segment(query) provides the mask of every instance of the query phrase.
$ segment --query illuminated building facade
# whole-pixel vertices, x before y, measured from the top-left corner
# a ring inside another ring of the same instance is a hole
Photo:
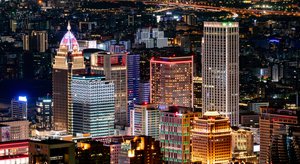
[[[101,142],[97,141],[79,141],[81,142],[77,142],[76,153],[76,164],[95,164],[99,163],[104,164],[110,164],[110,148],[106,146]]]
[[[271,153],[270,149],[272,142],[272,138],[274,138],[276,134],[276,132],[279,128],[280,124],[284,123],[287,124],[295,125],[298,123],[296,110],[278,109],[267,107],[261,107],[260,112],[259,124],[260,138],[260,150],[259,163],[262,164],[270,163],[270,157]]]
[[[254,135],[251,129],[243,129],[236,127],[234,127],[232,133],[232,157],[237,161],[241,163],[242,162],[247,162],[258,163],[258,159],[254,153],[253,149],[254,145]]]
[[[26,121],[27,117],[27,97],[25,96],[19,96],[18,99],[12,99],[11,102],[11,113],[12,119],[25,119]]]
[[[202,90],[203,108],[203,112],[214,110],[219,112],[222,116],[229,117],[232,126],[239,126],[239,26],[237,22],[230,23],[220,22],[204,22],[204,35],[202,41],[202,75],[203,79]]]
[[[140,75],[140,55],[138,54],[131,54],[127,55],[127,63],[128,69],[127,73],[128,79],[128,111],[133,110],[135,104],[139,102],[139,93]]]
[[[152,136],[155,140],[159,140],[159,127],[160,117],[160,113],[158,109],[158,106],[153,104],[143,104],[139,105],[135,104],[134,107],[134,109],[130,111],[130,120],[131,134],[134,136],[144,135],[148,136]]]
[[[39,98],[37,102],[36,103],[37,108],[36,113],[37,125],[37,129],[42,130],[51,130],[53,127],[53,114],[52,110],[53,106],[53,103],[51,98]]]
[[[72,80],[71,88],[72,102],[72,121],[70,124],[71,128],[70,131],[72,134],[81,133],[90,133],[92,137],[103,136],[109,136],[114,134],[114,114],[115,110],[114,95],[114,85],[113,81],[109,80],[105,80],[105,77],[96,75],[97,76],[87,75],[73,75]]]
[[[70,24],[68,24],[68,32],[64,36],[61,41],[58,51],[54,59],[52,77],[53,108],[53,112],[54,126],[55,130],[68,130],[68,124],[71,106],[71,80],[73,74],[77,74],[84,73],[85,71],[84,58],[82,54],[79,50],[79,46],[75,37],[71,32]]]
[[[33,141],[33,140],[29,142],[29,163],[36,163],[34,164],[41,163],[55,163],[74,164],[75,162],[75,144],[74,142],[58,140],[51,140]]]
[[[125,140],[121,145],[121,151],[119,157],[119,164],[138,164],[136,163],[145,164],[160,164],[162,163],[161,158],[161,154],[159,145],[159,141],[155,141],[155,139],[150,136],[140,136],[138,137],[134,137],[133,139],[129,140]]]
[[[10,128],[10,139],[11,141],[18,140],[24,140],[29,139],[30,130],[29,129],[30,122],[27,120],[11,120],[9,121],[4,121],[0,122],[3,125],[8,125]]]
[[[194,99],[193,102],[193,106],[198,109],[202,108],[202,77],[194,77],[193,80],[193,95]]]
[[[139,103],[150,103],[150,84],[148,80],[146,80],[148,81],[144,80],[140,82],[139,85]]]
[[[157,59],[152,58],[150,62],[150,103],[162,105],[169,105],[167,106],[175,105],[179,106],[192,107],[193,103],[193,56],[188,56],[184,57],[161,57]]]
[[[98,52],[100,53],[95,53],[91,55],[91,69],[92,73],[94,73],[104,75],[107,80],[113,80],[113,81],[115,85],[115,124],[123,126],[128,124],[128,107],[127,80],[127,54],[125,53],[118,53],[102,52]]]
[[[192,140],[192,162],[200,162],[203,164],[228,163],[230,163],[232,155],[231,154],[231,131],[229,119],[223,117],[216,111],[207,111],[202,118],[197,118],[193,121]]]
[[[45,52],[48,48],[48,35],[47,31],[38,31],[34,30],[32,31],[31,31],[30,35],[23,35],[23,48],[24,50],[28,50],[36,52]]]
[[[192,109],[187,107],[170,106],[168,111],[161,111],[160,124],[160,139],[161,151],[163,155],[163,159],[165,162],[174,164],[189,163],[191,162],[191,150],[190,146],[191,142],[191,123],[194,118],[200,116],[201,114],[197,112],[197,113],[192,112]]]
[[[26,140],[21,140],[19,141],[15,141],[1,142],[0,145],[0,163],[3,164],[11,164],[15,163],[22,164],[27,164],[29,160],[28,150],[29,146],[29,142]]]

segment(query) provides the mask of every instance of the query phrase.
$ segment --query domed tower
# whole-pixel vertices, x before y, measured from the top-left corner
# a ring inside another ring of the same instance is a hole
[[[75,37],[71,31],[70,23],[68,23],[67,32],[63,37],[60,43],[58,51],[54,59],[52,76],[53,106],[53,112],[54,126],[55,130],[68,130],[68,123],[72,117],[69,117],[72,105],[70,96],[71,94],[71,87],[70,89],[71,83],[72,75],[77,74],[84,73],[85,71],[84,58],[82,54],[79,50],[79,46],[77,41]]]

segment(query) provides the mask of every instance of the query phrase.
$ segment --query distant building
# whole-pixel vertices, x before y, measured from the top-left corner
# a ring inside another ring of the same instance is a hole
[[[129,140],[125,140],[121,145],[121,151],[119,157],[118,163],[121,164],[135,164],[139,163],[144,164],[161,164],[162,160],[160,150],[159,141],[155,141],[151,136],[140,136],[138,137],[134,137],[133,139]]]
[[[262,107],[268,107],[269,106],[269,102],[251,102],[253,103],[249,103],[248,106],[250,110],[255,112],[255,113],[259,114],[261,106]]]
[[[11,126],[7,125],[0,124],[0,142],[4,142],[12,140],[11,139],[11,135],[10,137],[11,133],[10,127]]]
[[[202,107],[202,78],[200,77],[194,77],[193,80],[193,99],[194,97],[193,103],[193,107],[199,109],[203,108]]]
[[[12,99],[11,102],[11,113],[12,119],[21,119],[26,120],[27,118],[27,97],[25,96],[19,96],[18,99]]]
[[[204,22],[204,26],[202,44],[202,76],[203,80],[202,87],[203,113],[212,110],[217,111],[223,116],[229,118],[232,126],[239,126],[239,50],[239,24],[236,22]]]
[[[193,122],[193,127],[191,137],[192,135],[192,162],[200,162],[203,164],[226,163],[230,163],[232,157],[231,146],[231,133],[230,122],[228,118],[223,117],[216,111],[207,111],[202,118],[196,118]]]
[[[284,123],[292,125],[296,125],[298,122],[297,111],[295,110],[278,109],[267,107],[265,107],[260,109],[259,129],[260,133],[260,151],[259,160],[261,164],[270,163],[271,148],[272,142],[272,138],[274,138],[276,134],[276,130],[278,130],[278,126],[280,126],[280,124],[284,124]]]
[[[159,140],[159,131],[160,115],[160,111],[158,110],[158,106],[153,104],[145,104],[147,103],[139,105],[137,104],[134,105],[134,109],[130,111],[130,122],[131,134],[134,136],[144,135],[153,137],[155,140]]]
[[[130,54],[128,55],[127,56],[127,68],[128,92],[128,111],[133,110],[134,106],[134,104],[139,103],[139,92],[140,74],[140,55],[138,54]]]
[[[27,164],[29,160],[29,144],[28,140],[20,140],[18,141],[14,141],[0,142],[0,151],[1,149],[0,158],[0,163],[3,164],[16,164],[14,163],[23,164]]]
[[[54,60],[52,75],[53,108],[53,112],[54,126],[55,130],[68,130],[68,124],[71,104],[71,100],[69,95],[71,94],[71,82],[73,74],[77,74],[84,73],[85,71],[84,58],[82,54],[79,50],[79,45],[75,37],[71,32],[70,24],[68,24],[68,31],[61,40],[59,48]]]
[[[122,52],[123,53],[118,53],[118,47],[115,46],[110,48],[113,51],[117,53],[112,53],[103,51],[98,53],[95,53],[91,55],[91,69],[92,73],[98,74],[105,75],[106,80],[111,80],[114,82],[115,86],[115,124],[124,126],[128,124],[128,98],[127,88],[128,90],[127,83],[127,54]]]
[[[33,140],[29,142],[29,163],[55,163],[74,164],[75,162],[75,143],[69,141],[55,140],[51,140],[33,141]]]
[[[189,107],[193,107],[193,56],[187,56],[185,57],[161,57],[157,59],[152,58],[150,61],[150,103],[161,105],[173,105]]]
[[[161,150],[163,157],[162,157],[165,162],[174,164],[189,163],[191,162],[191,142],[192,138],[191,137],[192,121],[196,117],[201,116],[201,114],[197,112],[197,113],[192,112],[192,108],[174,106],[170,106],[168,111],[161,111],[160,124],[160,142]]]
[[[139,86],[139,103],[150,103],[150,85],[149,81],[140,81]]]
[[[37,102],[36,103],[37,108],[36,112],[37,125],[37,129],[42,130],[52,130],[53,128],[53,103],[51,98],[39,98]]]
[[[73,75],[72,79],[71,88],[72,104],[70,122],[69,126],[72,126],[70,130],[71,134],[82,133],[90,133],[92,137],[105,136],[109,136],[114,134],[114,115],[115,111],[114,90],[114,84],[112,80],[105,80],[105,76],[97,75],[94,76],[90,75]]]
[[[164,31],[159,31],[159,29],[157,28],[141,28],[143,29],[138,29],[136,33],[135,40],[135,44],[145,44],[146,48],[160,48],[167,47],[168,45],[168,38],[165,38],[164,35]]]
[[[35,52],[46,52],[46,51],[48,48],[48,35],[47,31],[38,31],[32,30],[34,31],[31,31],[30,35],[23,35],[23,50],[27,50]]]
[[[12,120],[8,121],[4,121],[0,122],[1,125],[8,125],[10,128],[10,139],[11,141],[18,140],[24,140],[29,139],[29,133],[30,135],[29,126],[30,122],[26,120]]]

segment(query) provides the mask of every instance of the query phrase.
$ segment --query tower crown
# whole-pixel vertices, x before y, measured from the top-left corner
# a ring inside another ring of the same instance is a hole
[[[79,45],[77,41],[77,40],[74,35],[71,31],[70,21],[69,23],[68,21],[68,25],[67,27],[68,31],[67,32],[63,37],[60,43],[59,49],[62,50],[67,50],[69,52],[78,51]]]

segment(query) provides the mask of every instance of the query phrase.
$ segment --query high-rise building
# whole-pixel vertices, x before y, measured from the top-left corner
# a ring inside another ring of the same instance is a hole
[[[25,96],[19,96],[18,99],[12,99],[11,102],[11,115],[13,119],[25,119],[26,121],[27,117],[27,97]]]
[[[281,123],[283,124],[276,124],[278,125],[276,129],[273,134],[270,149],[270,163],[274,164],[285,163],[296,163],[300,161],[300,149],[299,151],[300,143],[300,126],[298,125],[289,125],[285,123]]]
[[[159,141],[155,141],[155,139],[150,136],[140,136],[138,137],[134,137],[133,139],[122,142],[121,147],[121,151],[119,157],[118,163],[121,164],[162,164],[161,155],[159,144]]]
[[[145,103],[140,105],[136,104],[134,105],[134,109],[130,111],[130,122],[131,134],[134,136],[144,135],[148,136],[152,136],[155,140],[159,140],[159,127],[160,117],[160,113],[158,109],[158,106],[153,104],[149,104]]]
[[[52,75],[53,109],[54,126],[55,130],[67,130],[68,126],[69,117],[69,113],[71,106],[71,83],[72,75],[74,74],[85,73],[84,59],[83,55],[79,50],[79,46],[75,37],[71,32],[70,24],[68,24],[68,31],[61,40],[59,48],[57,54],[54,59],[53,70]]]
[[[222,116],[229,117],[231,125],[239,125],[239,26],[237,22],[204,22],[204,35],[202,41],[202,75],[203,79],[202,90],[203,110],[204,114],[207,111],[218,111]]]
[[[193,103],[193,107],[197,109],[201,109],[202,107],[202,77],[194,77],[193,80],[193,99],[194,97]]]
[[[144,81],[140,81],[139,86],[139,103],[150,103],[150,85],[149,81],[148,81],[142,80]]]
[[[185,57],[161,57],[157,59],[152,58],[150,62],[150,103],[162,105],[166,105],[170,106],[173,105],[189,107],[193,107],[193,56],[187,56]]]
[[[53,113],[52,109],[53,107],[53,103],[51,98],[46,97],[44,98],[39,98],[37,102],[36,103],[37,108],[36,112],[37,125],[37,129],[42,130],[52,130],[53,126]]]
[[[138,103],[139,101],[139,92],[140,74],[140,55],[138,54],[129,54],[127,57],[127,64],[128,90],[128,111],[132,110],[134,108],[134,104]]]
[[[72,123],[69,124],[70,128],[70,132],[74,134],[79,133],[90,133],[92,137],[103,136],[109,136],[114,134],[114,114],[115,110],[114,95],[114,84],[112,80],[105,80],[105,77],[96,75],[97,76],[87,75],[73,75],[72,80],[71,88],[72,102],[71,115]]]
[[[207,111],[202,118],[197,118],[193,121],[192,138],[192,162],[200,162],[203,164],[228,163],[229,163],[232,157],[231,153],[231,131],[229,119],[223,117],[216,111]]]
[[[92,73],[94,73],[104,75],[107,80],[111,80],[114,82],[115,86],[115,124],[117,125],[121,125],[123,126],[128,124],[128,100],[127,95],[128,97],[127,90],[127,54],[125,53],[115,53],[105,52],[101,52],[92,54],[91,57],[91,69]]]
[[[51,140],[33,141],[33,140],[29,142],[29,163],[55,163],[74,164],[75,162],[75,144],[74,142],[58,140]]]
[[[154,47],[160,48],[167,47],[168,45],[168,38],[165,38],[164,35],[164,31],[159,31],[159,29],[157,28],[141,28],[143,29],[138,29],[135,36],[135,44],[145,44],[145,47],[148,48],[156,48]]]
[[[287,123],[291,125],[295,125],[299,122],[298,121],[296,110],[278,109],[267,107],[261,107],[260,110],[259,128],[260,134],[260,148],[259,163],[262,164],[270,163],[270,157],[271,153],[270,149],[272,142],[272,138],[274,138],[276,134],[276,130],[278,130],[281,123]]]
[[[23,35],[23,50],[28,50],[36,52],[45,52],[48,48],[48,35],[47,31],[38,31],[32,30],[34,31],[31,31],[30,35]]]
[[[191,146],[190,148],[191,140],[191,130],[192,126],[191,123],[194,118],[200,116],[201,114],[197,112],[192,112],[192,108],[174,106],[170,106],[168,111],[161,111],[160,124],[160,139],[161,151],[163,155],[163,160],[169,163],[176,164],[187,163],[191,163]]]

